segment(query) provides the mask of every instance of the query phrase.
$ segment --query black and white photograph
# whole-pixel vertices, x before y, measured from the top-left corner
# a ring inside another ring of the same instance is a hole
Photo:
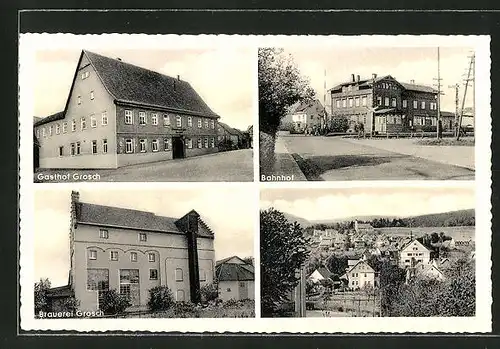
[[[475,191],[473,187],[451,188],[413,188],[297,189],[266,189],[261,192],[260,232],[261,304],[262,317],[472,317],[476,314],[476,299],[483,291],[476,287]]]
[[[474,155],[476,108],[476,69],[489,69],[488,65],[475,66],[475,50],[471,47],[374,47],[339,45],[330,48],[305,46],[259,48],[259,112],[260,134],[260,181],[328,181],[351,180],[473,180],[475,175],[475,159]],[[489,113],[480,118],[490,120]]]
[[[31,69],[35,72],[28,82],[33,99],[33,165],[35,182],[123,181],[129,182],[210,181],[253,181],[252,128],[253,69],[255,58],[251,50],[227,47],[218,47],[194,49],[176,49],[172,47],[160,47],[156,49],[134,49],[133,44],[127,47],[114,49],[103,44],[93,45],[91,40],[86,40],[87,46],[54,49],[50,47],[35,50]]]
[[[127,190],[123,189],[93,190],[52,189],[35,191],[34,236],[34,257],[32,261],[34,269],[34,318],[39,319],[68,319],[91,318],[95,319],[118,318],[188,318],[255,317],[255,282],[253,248],[253,208],[250,204],[236,207],[232,204],[239,196],[250,194],[248,189],[219,189]]]

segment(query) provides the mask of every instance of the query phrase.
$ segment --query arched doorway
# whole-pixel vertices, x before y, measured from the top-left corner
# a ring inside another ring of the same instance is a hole
[[[185,153],[184,142],[183,137],[179,136],[174,136],[172,139],[172,145],[173,159],[185,158]]]

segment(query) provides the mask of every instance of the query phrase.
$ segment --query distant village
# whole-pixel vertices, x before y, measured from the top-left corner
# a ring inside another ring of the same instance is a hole
[[[381,262],[388,262],[405,270],[407,280],[418,276],[440,280],[446,279],[446,270],[452,261],[462,257],[475,258],[475,247],[474,226],[428,227],[386,227],[374,228],[371,223],[356,221],[337,223],[337,229],[331,228],[318,229],[314,226],[307,229],[311,242],[311,253],[307,273],[307,281],[320,286],[325,284],[324,280],[330,279],[333,290],[353,291],[365,288],[380,288],[380,271]],[[337,263],[328,262],[332,259],[336,259]],[[329,264],[335,267],[329,268]]]

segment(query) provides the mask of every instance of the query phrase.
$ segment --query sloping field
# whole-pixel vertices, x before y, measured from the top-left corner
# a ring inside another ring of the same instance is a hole
[[[427,233],[431,234],[435,232],[439,234],[441,232],[445,233],[445,235],[450,236],[455,240],[466,240],[470,239],[475,242],[475,226],[458,226],[456,227],[416,227],[412,228],[406,227],[398,227],[376,228],[375,231],[390,236],[409,236],[411,231],[414,237],[419,237]]]

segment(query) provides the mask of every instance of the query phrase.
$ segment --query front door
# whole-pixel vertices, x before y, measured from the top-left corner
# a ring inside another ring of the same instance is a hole
[[[173,159],[185,158],[184,140],[179,136],[177,137],[173,137],[172,140],[172,145]]]
[[[385,133],[386,131],[386,117],[384,116],[376,116],[375,119],[375,131],[381,133]]]

